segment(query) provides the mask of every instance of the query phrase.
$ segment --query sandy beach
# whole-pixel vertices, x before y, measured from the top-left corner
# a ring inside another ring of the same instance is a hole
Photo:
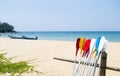
[[[77,44],[73,41],[61,41],[39,40],[21,40],[5,38],[0,38],[0,50],[4,50],[0,52],[5,52],[9,53],[5,56],[9,57],[18,56],[12,60],[15,62],[16,61],[24,60],[37,59],[31,63],[34,65],[36,65],[35,69],[41,72],[42,72],[42,74],[38,74],[34,73],[23,74],[23,76],[72,76],[73,67],[73,63],[66,62],[55,60],[54,61],[53,57],[58,57],[68,59],[74,59],[75,48],[75,44]],[[108,66],[119,67],[120,67],[120,43],[114,42],[110,42],[107,49],[108,58],[107,63]],[[107,69],[106,76],[120,76],[120,72],[108,70]],[[98,76],[98,75],[99,74],[95,75]]]

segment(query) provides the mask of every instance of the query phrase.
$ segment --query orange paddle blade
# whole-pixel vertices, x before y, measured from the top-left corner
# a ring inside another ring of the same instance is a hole
[[[86,40],[86,38],[81,38],[79,43],[80,53],[81,54],[82,54],[82,50],[84,46],[84,44]]]

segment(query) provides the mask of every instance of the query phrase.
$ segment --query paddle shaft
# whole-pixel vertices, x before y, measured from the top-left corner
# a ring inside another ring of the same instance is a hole
[[[107,67],[101,67],[99,68],[104,68],[115,71],[119,71],[120,73],[120,68],[109,66],[105,66]],[[67,62],[74,63],[74,60],[66,59],[54,57],[53,59],[63,61]],[[87,65],[87,63],[88,62],[82,62],[81,60],[80,64],[86,63],[86,64],[83,65]],[[94,64],[90,63],[90,66],[94,66]],[[76,64],[78,64],[78,61],[76,61]],[[97,64],[97,67],[99,67],[99,64]]]

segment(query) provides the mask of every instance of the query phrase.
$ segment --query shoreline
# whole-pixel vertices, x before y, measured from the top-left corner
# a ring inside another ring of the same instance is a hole
[[[53,57],[58,57],[67,59],[71,59],[74,60],[75,47],[76,43],[75,41],[63,41],[45,40],[24,40],[16,39],[4,38],[0,38],[0,50],[4,50],[0,52],[5,52],[9,53],[5,56],[10,57],[18,56],[12,60],[15,61],[26,60],[35,59],[36,59],[35,63],[31,63],[39,66],[36,66],[36,70],[45,73],[40,75],[41,76],[70,76],[72,75],[73,67],[73,63],[64,62],[62,61],[54,60]],[[107,65],[110,66],[120,67],[120,60],[119,56],[120,50],[119,52],[120,46],[119,48],[120,44],[119,42],[110,42],[108,45],[107,51],[108,57],[107,61]],[[114,76],[119,76],[120,74],[120,72],[112,71],[107,69],[106,76],[113,76],[114,73]],[[39,76],[39,75],[31,73],[29,74],[22,75],[25,76],[31,75],[35,76]],[[65,67],[66,65],[66,69]],[[97,75],[97,72],[96,73]]]
[[[55,41],[68,42],[75,42],[77,41],[69,40],[58,40],[50,39],[52,40],[42,39],[38,39],[39,42],[40,41]],[[32,41],[32,40],[22,39],[12,39],[8,37],[0,37],[0,39],[5,39],[18,40],[23,40]],[[113,42],[109,41],[107,42],[112,43],[120,43],[119,41],[111,41]],[[38,41],[36,40],[34,40],[34,41]]]

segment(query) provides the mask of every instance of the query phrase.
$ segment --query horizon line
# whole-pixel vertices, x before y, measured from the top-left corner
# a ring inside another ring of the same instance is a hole
[[[15,31],[18,32],[120,32],[120,31],[63,31],[57,30],[59,31]]]

